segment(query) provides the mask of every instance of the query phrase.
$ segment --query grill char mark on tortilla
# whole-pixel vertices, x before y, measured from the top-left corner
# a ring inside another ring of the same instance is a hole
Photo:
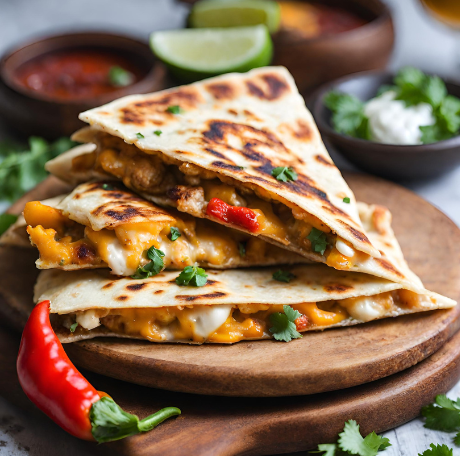
[[[388,261],[386,259],[382,258],[376,258],[375,261],[376,261],[385,269],[395,274],[401,278],[402,278],[406,277]]]
[[[333,292],[344,293],[353,290],[353,287],[343,284],[335,283],[331,283],[333,284],[328,284],[323,287],[326,292]]]
[[[275,74],[266,74],[256,79],[263,80],[263,87],[253,81],[249,80],[246,81],[246,85],[250,94],[258,98],[272,101],[279,98],[284,95],[285,92],[289,91],[289,87],[284,80]]]
[[[315,156],[315,158],[318,162],[323,164],[327,166],[334,167],[335,167],[335,165],[329,161],[327,160],[322,156],[318,154],[318,155]]]
[[[167,123],[168,119],[173,120],[175,115],[166,109],[170,106],[179,106],[184,110],[190,111],[196,109],[199,104],[204,101],[198,91],[192,87],[182,87],[159,97],[154,97],[143,101],[135,102],[121,109],[120,122],[126,124],[134,124],[140,126],[146,124],[146,120],[151,123],[159,126]],[[157,114],[160,116],[156,119],[152,119],[151,116]]]
[[[137,291],[141,290],[147,286],[147,283],[138,283],[136,284],[131,284],[126,286],[126,289],[130,291]]]
[[[191,296],[187,295],[177,295],[176,298],[177,299],[183,300],[189,302],[201,299],[210,299],[221,298],[227,295],[227,293],[221,292],[213,292],[215,293],[211,293],[200,295]]]
[[[214,98],[219,100],[224,99],[230,99],[234,98],[235,94],[234,89],[230,84],[224,83],[216,83],[212,84],[205,85],[205,87],[211,94]]]
[[[309,141],[313,138],[313,134],[312,130],[308,125],[307,123],[302,120],[298,120],[297,123],[298,129],[294,129],[293,131],[293,135],[298,139],[304,141]]]
[[[129,297],[125,295],[120,295],[122,296],[118,296],[117,298],[114,298],[118,301],[125,301],[129,299]]]

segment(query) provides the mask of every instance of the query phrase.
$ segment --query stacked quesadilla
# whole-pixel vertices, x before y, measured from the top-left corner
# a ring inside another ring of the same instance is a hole
[[[36,300],[50,299],[57,332],[64,342],[105,335],[136,338],[159,342],[224,343],[272,337],[286,341],[299,337],[301,332],[355,324],[386,317],[454,306],[456,302],[425,289],[419,278],[408,268],[391,227],[391,215],[386,208],[356,202],[353,194],[326,151],[313,120],[286,69],[270,66],[243,74],[231,74],[152,94],[129,96],[79,115],[89,126],[74,134],[74,140],[86,143],[47,163],[47,171],[76,186],[72,193],[51,202],[29,202],[23,212],[31,242],[39,251],[38,268],[43,269],[36,287]]]

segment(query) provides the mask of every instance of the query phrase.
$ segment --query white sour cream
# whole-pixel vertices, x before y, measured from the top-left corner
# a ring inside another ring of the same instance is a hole
[[[435,120],[432,113],[432,106],[424,102],[414,106],[407,107],[403,101],[399,100],[395,100],[395,92],[388,91],[366,103],[364,110],[365,115],[369,118],[369,125],[373,141],[387,144],[410,145],[421,144],[421,135],[420,126],[425,126],[434,124]]]

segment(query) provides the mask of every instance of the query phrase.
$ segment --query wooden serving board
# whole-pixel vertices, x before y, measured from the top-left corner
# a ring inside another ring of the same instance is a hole
[[[460,376],[460,332],[429,358],[402,372],[374,382],[340,391],[300,397],[268,398],[237,398],[204,396],[170,392],[134,385],[85,371],[83,373],[97,389],[108,392],[125,410],[143,417],[165,406],[178,406],[182,412],[181,416],[167,421],[149,433],[97,447],[101,455],[117,453],[126,456],[185,456],[196,455],[205,456],[264,455],[295,452],[315,448],[320,443],[334,442],[347,419],[355,419],[361,426],[362,433],[366,434],[374,430],[379,433],[402,424],[418,415],[422,406],[432,402],[435,396],[452,388]],[[22,391],[17,380],[15,364],[19,341],[19,335],[0,326],[0,395],[26,410],[38,420],[48,420],[26,397]],[[82,454],[95,454],[97,445],[75,441]],[[48,456],[48,450],[44,448],[34,448],[34,456]]]
[[[211,345],[193,346],[178,344],[157,344],[140,341],[109,339],[93,340],[67,345],[66,350],[77,365],[105,375],[138,384],[175,391],[222,396],[287,396],[311,394],[347,388],[382,378],[411,367],[435,352],[456,332],[460,325],[460,305],[451,310],[422,313],[345,328],[310,333],[301,339],[287,344],[271,340],[239,343],[232,345]],[[346,177],[358,200],[386,205],[392,211],[394,228],[410,266],[420,276],[428,288],[460,301],[460,230],[443,214],[421,198],[397,185],[370,176],[347,173]],[[21,327],[31,307],[31,290],[37,274],[32,261],[34,252],[3,248],[0,252],[0,292],[3,298],[0,308],[0,312]],[[55,184],[51,181],[39,188],[27,198],[56,194]]]

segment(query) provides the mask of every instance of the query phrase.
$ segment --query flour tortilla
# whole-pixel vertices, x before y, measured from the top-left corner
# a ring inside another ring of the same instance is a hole
[[[143,280],[136,280],[129,278],[113,279],[105,270],[66,272],[55,270],[42,271],[35,287],[35,301],[50,300],[50,313],[62,315],[92,309],[158,308],[162,307],[192,305],[265,304],[285,304],[292,305],[307,302],[317,302],[375,295],[403,288],[400,284],[363,274],[340,271],[318,264],[307,265],[290,266],[282,269],[292,272],[297,277],[288,284],[273,280],[272,275],[278,268],[263,268],[251,270],[250,274],[243,270],[208,270],[208,283],[203,287],[187,287],[179,286],[174,282],[178,272],[165,271],[151,278]],[[384,318],[424,311],[449,308],[455,305],[454,301],[432,292],[422,290],[425,297],[418,309],[401,307],[394,308],[376,318]],[[59,325],[56,330],[62,342],[69,342],[101,336],[132,337],[114,333],[103,327],[82,331],[75,335]],[[322,329],[355,325],[364,322],[350,317],[336,324],[325,327],[309,327],[305,330]],[[191,342],[176,340],[176,342]]]
[[[79,185],[69,194],[46,201],[42,203],[60,210],[62,214],[81,225],[90,227],[95,231],[106,229],[112,230],[121,225],[128,223],[168,224],[175,227],[178,220],[188,217],[172,209],[168,210],[161,208],[129,191],[118,183],[99,181]],[[232,256],[226,263],[220,265],[212,264],[213,268],[226,268],[304,263],[308,261],[304,257],[261,241],[260,253],[258,257],[249,254]],[[69,271],[80,269],[108,267],[104,264],[86,264],[82,263],[61,265],[60,262],[46,264],[39,258],[36,263],[38,268],[43,269],[55,268]],[[249,237],[225,227],[217,227],[222,236],[226,236],[229,240],[245,238]],[[212,267],[207,262],[198,262],[197,266]],[[176,243],[189,238],[185,232]],[[213,226],[211,222],[205,220],[201,223]],[[22,226],[24,231],[25,221],[22,217]],[[193,249],[193,242],[189,241],[188,245]],[[18,233],[19,227],[18,225],[13,232]],[[167,244],[171,243],[168,239]],[[173,264],[181,263],[178,261]]]
[[[80,119],[90,124],[93,129],[122,139],[148,154],[160,155],[173,165],[192,164],[201,170],[215,173],[219,179],[235,182],[240,186],[262,192],[294,209],[300,209],[317,217],[342,238],[350,242],[358,250],[378,258],[380,253],[369,241],[360,222],[353,194],[329,156],[314,122],[288,71],[282,67],[266,67],[243,74],[228,74],[193,84],[152,94],[128,96],[81,114]],[[297,181],[281,182],[271,175],[272,169],[281,166],[293,167],[298,175]],[[59,176],[58,162],[51,162],[47,169]],[[181,106],[182,114],[174,114],[168,111],[169,106]],[[169,197],[149,197],[157,203],[172,201]],[[88,131],[74,137],[79,141],[89,140]],[[186,197],[190,187],[174,190]],[[310,259],[317,261],[319,255],[315,254]],[[346,197],[350,198],[349,205],[342,200]],[[155,134],[160,129],[161,135]]]

